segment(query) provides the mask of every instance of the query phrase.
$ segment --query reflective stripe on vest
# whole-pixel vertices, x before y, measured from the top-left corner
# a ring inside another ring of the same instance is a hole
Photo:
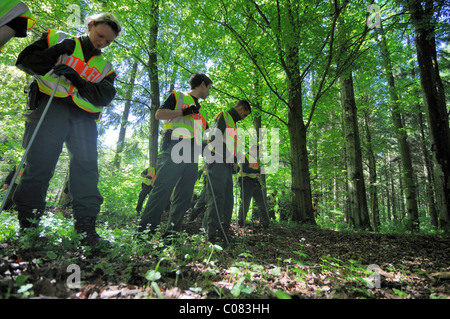
[[[215,122],[222,113],[225,123],[225,132],[221,132],[223,133],[223,143],[225,143],[226,147],[227,153],[232,154],[236,157],[237,145],[237,129],[236,124],[234,120],[231,115],[227,112],[222,111],[218,113],[214,119]],[[208,143],[208,148],[213,152],[215,151],[213,145],[209,144]]]
[[[172,130],[172,136],[179,138],[195,138],[196,144],[201,145],[204,132],[205,132],[207,124],[206,119],[206,114],[202,108],[200,107],[199,113],[176,117],[172,119],[164,121],[163,128],[165,130]],[[176,106],[175,110],[181,110],[195,104],[194,98],[189,94],[185,94],[181,92],[173,90],[176,101]]]
[[[148,172],[146,177],[144,178],[143,183],[149,186],[152,185],[156,177],[155,172],[155,168],[153,167],[149,167],[147,172]],[[149,177],[151,178],[148,178]]]
[[[113,72],[112,65],[101,56],[93,56],[87,63],[84,61],[84,57],[80,41],[77,37],[75,40],[76,45],[72,56],[63,55],[59,58],[58,63],[66,64],[71,67],[84,79],[93,83],[99,83],[107,76]],[[60,81],[54,97],[63,98],[70,96],[75,104],[82,109],[90,113],[102,113],[102,106],[96,106],[91,103],[80,95],[77,88],[69,82],[64,81]],[[52,70],[43,76],[37,76],[38,83],[40,91],[46,94],[51,95],[56,84],[57,79]],[[48,30],[48,46],[50,47],[59,43],[69,36],[66,33]]]
[[[235,122],[231,115],[227,112],[222,111],[226,126],[226,131],[224,135],[224,142],[225,142],[228,153],[232,154],[236,157],[237,143],[237,127]]]
[[[249,166],[251,169],[258,170],[259,166],[257,160],[252,156],[248,154],[247,156],[246,154],[246,158],[249,164]],[[242,177],[244,177],[257,178],[258,174],[257,172],[253,173],[248,173],[243,171],[243,165],[245,164],[241,164],[241,168],[239,172],[239,176]]]

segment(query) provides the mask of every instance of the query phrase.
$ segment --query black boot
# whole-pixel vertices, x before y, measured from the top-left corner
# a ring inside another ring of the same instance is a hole
[[[106,249],[110,247],[110,243],[99,236],[95,229],[96,220],[97,216],[80,216],[75,219],[75,231],[79,234],[83,234],[83,237],[80,242],[82,246],[90,246],[94,248],[106,248]]]
[[[20,232],[21,234],[29,230],[33,230],[37,229],[41,218],[43,215],[43,211],[36,209],[31,210],[33,211],[21,211],[23,210],[18,211],[18,217],[20,228]]]

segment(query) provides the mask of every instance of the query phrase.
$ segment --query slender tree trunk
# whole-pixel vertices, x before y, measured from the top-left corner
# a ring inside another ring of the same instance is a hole
[[[339,186],[338,179],[339,174],[338,173],[336,168],[338,167],[336,162],[339,160],[335,157],[333,157],[333,168],[334,166],[333,173],[333,185],[332,198],[335,212],[336,211],[340,209],[340,199],[339,201],[340,196],[338,196],[338,192],[342,192],[342,191]]]
[[[364,124],[366,135],[368,159],[369,161],[369,186],[370,200],[370,204],[372,215],[372,223],[374,230],[378,230],[380,223],[379,211],[378,198],[377,175],[376,160],[372,145],[372,139],[370,129],[370,116],[369,111],[366,110],[364,113]]]
[[[416,186],[414,178],[414,173],[412,163],[412,159],[407,134],[401,117],[399,96],[396,88],[390,56],[382,25],[379,30],[381,38],[381,52],[385,74],[387,79],[392,108],[391,112],[401,159],[401,176],[406,202],[406,212],[410,221],[409,229],[413,231],[419,231],[418,207],[417,203]]]
[[[399,187],[400,194],[399,199],[400,197],[399,201],[401,209],[400,210],[400,220],[402,221],[406,215],[405,196],[404,190],[405,188],[403,184],[402,171],[402,162],[400,158],[397,158],[398,173]]]
[[[344,111],[344,127],[346,151],[348,183],[348,198],[350,223],[356,228],[361,229],[371,229],[367,205],[366,192],[362,164],[362,159],[361,150],[357,120],[357,113],[356,104],[354,96],[354,91],[351,70],[348,74],[340,78],[342,97],[342,104]]]
[[[114,166],[116,170],[120,170],[121,160],[121,155],[124,149],[125,143],[125,138],[131,104],[132,97],[134,89],[135,82],[137,70],[137,62],[135,61],[132,66],[130,77],[130,81],[129,86],[126,93],[126,99],[123,113],[122,114],[121,122],[118,139],[116,146],[116,150],[114,160]]]
[[[390,181],[391,192],[392,214],[392,218],[394,221],[398,219],[397,199],[396,193],[395,190],[394,176],[395,174],[392,163],[393,163],[392,157],[390,152],[388,152],[388,156],[389,174],[388,176]]]
[[[436,198],[436,206],[439,217],[440,227],[450,232],[450,134],[449,121],[443,84],[439,72],[439,68],[437,59],[435,35],[435,27],[432,21],[434,13],[434,2],[430,1],[424,2],[416,0],[408,0],[409,10],[411,14],[411,22],[414,27],[415,33],[415,40],[417,52],[417,57],[420,73],[420,77],[424,98],[426,114],[432,142],[432,149],[434,164],[435,192]]]
[[[160,95],[158,71],[157,56],[158,51],[157,50],[159,23],[159,0],[152,0],[150,7],[151,9],[149,13],[150,23],[149,49],[148,72],[150,82],[151,96],[150,125],[149,148],[149,167],[156,167],[156,163],[158,151],[159,122],[155,117],[156,112],[160,105]]]
[[[428,150],[426,146],[425,133],[425,129],[423,119],[423,115],[420,109],[420,106],[418,106],[419,111],[418,116],[419,125],[420,129],[420,141],[423,159],[424,159],[424,174],[426,178],[427,182],[426,189],[427,187],[427,204],[429,211],[431,219],[431,224],[436,227],[440,226],[439,225],[438,217],[436,209],[435,202],[433,184],[433,173],[432,164]]]
[[[389,155],[387,154],[383,154],[384,174],[384,181],[383,185],[384,185],[383,189],[385,190],[386,206],[387,221],[391,221],[392,219],[391,206],[391,199],[390,184],[391,186],[389,175],[390,177],[390,170]]]
[[[260,111],[262,107],[261,102],[261,84],[258,77],[259,73],[254,71],[252,78],[253,78],[252,88],[253,88],[252,92],[252,96],[251,100],[254,105],[253,106],[255,110],[253,113],[254,126],[257,136],[257,141],[259,142],[263,139],[260,135],[260,130],[262,126],[262,120]],[[266,199],[267,196],[266,181],[266,176],[263,174],[260,176],[263,188],[262,190]],[[258,162],[262,159],[258,158]],[[259,155],[263,155],[260,152]]]

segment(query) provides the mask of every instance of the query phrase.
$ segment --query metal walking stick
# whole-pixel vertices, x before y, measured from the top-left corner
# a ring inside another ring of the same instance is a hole
[[[15,172],[10,185],[13,185],[26,159],[26,157],[36,136],[48,110],[51,103],[53,99],[60,81],[60,76],[58,76],[55,86],[55,87],[49,100],[42,114],[38,123],[35,128],[33,133],[28,143],[27,147],[20,163]],[[6,201],[10,195],[12,187],[9,187],[7,192],[2,202],[2,204],[0,208],[0,214],[1,214],[5,205]]]

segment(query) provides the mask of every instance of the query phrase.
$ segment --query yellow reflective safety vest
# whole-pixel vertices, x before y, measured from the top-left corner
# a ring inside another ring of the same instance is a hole
[[[225,132],[222,132],[223,140],[224,145],[225,143],[227,153],[236,156],[237,150],[237,127],[235,122],[232,116],[228,112],[222,111],[215,116],[214,121],[217,121],[217,119],[222,113],[225,123]],[[211,152],[215,152],[214,146],[208,143],[208,147]],[[226,154],[222,154],[225,161]]]
[[[247,153],[246,158],[249,164],[250,169],[255,170],[255,172],[254,173],[244,172],[243,169],[244,164],[241,164],[240,167],[239,176],[242,177],[256,178],[258,177],[258,173],[257,171],[259,167],[257,160],[252,156],[248,154]]]
[[[224,112],[223,111],[226,125],[225,140],[225,142],[228,152],[236,156],[237,150],[237,127],[235,122],[231,115],[227,112]]]
[[[0,27],[8,23],[17,17],[27,18],[27,30],[33,28],[36,23],[36,21],[33,16],[28,6],[21,1],[17,0],[0,0]],[[3,47],[1,49],[3,52]]]
[[[172,119],[164,121],[163,128],[165,130],[172,130],[172,135],[173,137],[190,139],[195,138],[196,145],[201,145],[203,136],[207,126],[206,113],[200,106],[199,113],[176,117]],[[188,93],[183,93],[175,90],[173,91],[176,101],[176,106],[175,110],[181,110],[195,104],[194,98]]]
[[[221,113],[223,117],[226,125],[226,129],[224,133],[223,131],[224,142],[226,145],[227,152],[236,156],[237,144],[237,127],[235,122],[231,115],[227,112],[222,111],[217,114],[215,119],[217,119]]]
[[[147,171],[147,175],[144,179],[143,177],[143,183],[149,186],[150,186],[154,183],[155,177],[156,179],[155,168],[153,167],[149,167]]]
[[[85,61],[81,44],[79,38],[74,38],[76,45],[73,53],[69,56],[65,54],[59,57],[58,63],[66,64],[71,67],[84,79],[93,83],[98,83],[115,71],[112,66],[102,55],[94,56],[88,61]],[[102,113],[102,106],[96,106],[80,95],[77,88],[69,82],[60,80],[55,96],[56,98],[65,98],[70,96],[75,104],[82,109],[90,113]],[[40,91],[50,96],[56,86],[57,78],[52,70],[43,76],[36,76]],[[69,36],[68,34],[58,31],[48,30],[48,47],[56,45]]]

